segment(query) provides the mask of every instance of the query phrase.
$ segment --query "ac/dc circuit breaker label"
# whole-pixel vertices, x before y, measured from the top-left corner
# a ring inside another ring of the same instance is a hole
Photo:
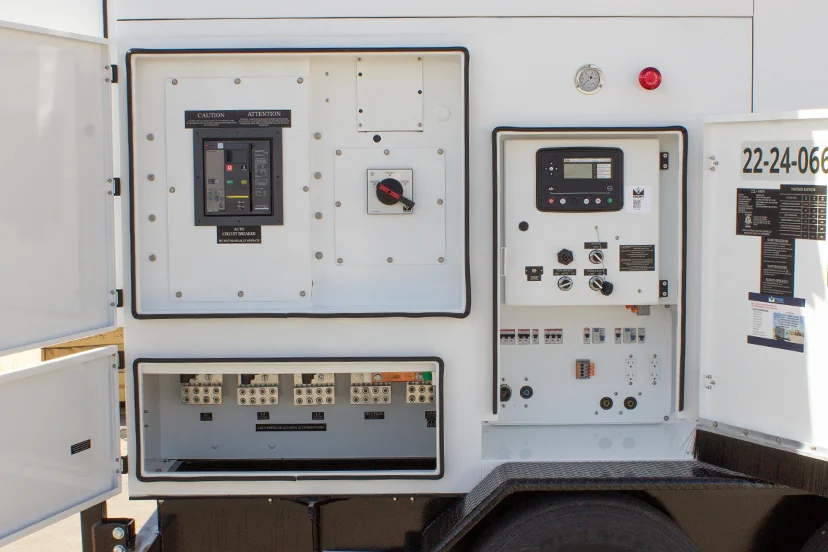
[[[213,110],[185,111],[185,128],[212,128],[279,127],[291,127],[291,110],[272,110]]]
[[[217,226],[217,244],[261,244],[261,226]]]

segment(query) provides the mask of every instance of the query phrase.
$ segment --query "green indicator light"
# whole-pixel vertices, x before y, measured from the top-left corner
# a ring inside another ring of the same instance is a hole
[[[234,184],[234,180],[227,180],[226,183],[227,185],[231,185]]]
[[[607,201],[609,203],[613,203],[613,199],[612,198],[608,198]]]

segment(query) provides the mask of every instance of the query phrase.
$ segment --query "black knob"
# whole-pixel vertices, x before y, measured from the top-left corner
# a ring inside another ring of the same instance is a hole
[[[572,251],[565,249],[561,249],[557,254],[557,258],[559,263],[564,265],[568,265],[573,261],[574,257]]]
[[[381,181],[377,187],[377,191],[376,192],[378,200],[385,205],[394,205],[398,203],[403,193],[403,185],[397,180],[392,178],[388,178]]]
[[[567,276],[562,276],[564,277],[559,278],[557,285],[560,290],[564,291],[568,291],[573,287],[573,282],[571,278]]]
[[[601,287],[601,294],[605,296],[608,296],[612,294],[614,287],[610,282],[606,281],[605,280],[603,284]]]
[[[601,264],[604,259],[604,253],[600,250],[592,250],[588,255],[589,261],[593,264]]]
[[[511,399],[512,391],[510,387],[504,383],[500,387],[500,402],[507,402]]]

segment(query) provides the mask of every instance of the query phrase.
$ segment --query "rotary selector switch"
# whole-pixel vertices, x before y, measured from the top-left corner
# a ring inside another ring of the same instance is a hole
[[[591,277],[588,284],[590,289],[594,291],[598,291],[600,292],[604,283],[604,278],[597,276],[593,276],[595,277]]]
[[[557,285],[560,290],[564,291],[568,291],[572,288],[573,284],[573,280],[568,276],[564,276],[558,279]]]
[[[415,204],[413,200],[413,171],[409,169],[388,170],[384,169],[372,169],[367,172],[368,199],[367,208],[368,214],[411,214]]]
[[[602,264],[604,260],[604,256],[603,251],[597,249],[591,251],[588,255],[589,261],[593,264]]]

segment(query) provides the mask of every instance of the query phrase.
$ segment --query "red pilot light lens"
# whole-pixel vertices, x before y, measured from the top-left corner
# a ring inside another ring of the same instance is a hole
[[[653,67],[647,67],[640,72],[639,77],[639,82],[642,88],[646,90],[654,90],[658,88],[662,81],[662,76],[659,70]]]

